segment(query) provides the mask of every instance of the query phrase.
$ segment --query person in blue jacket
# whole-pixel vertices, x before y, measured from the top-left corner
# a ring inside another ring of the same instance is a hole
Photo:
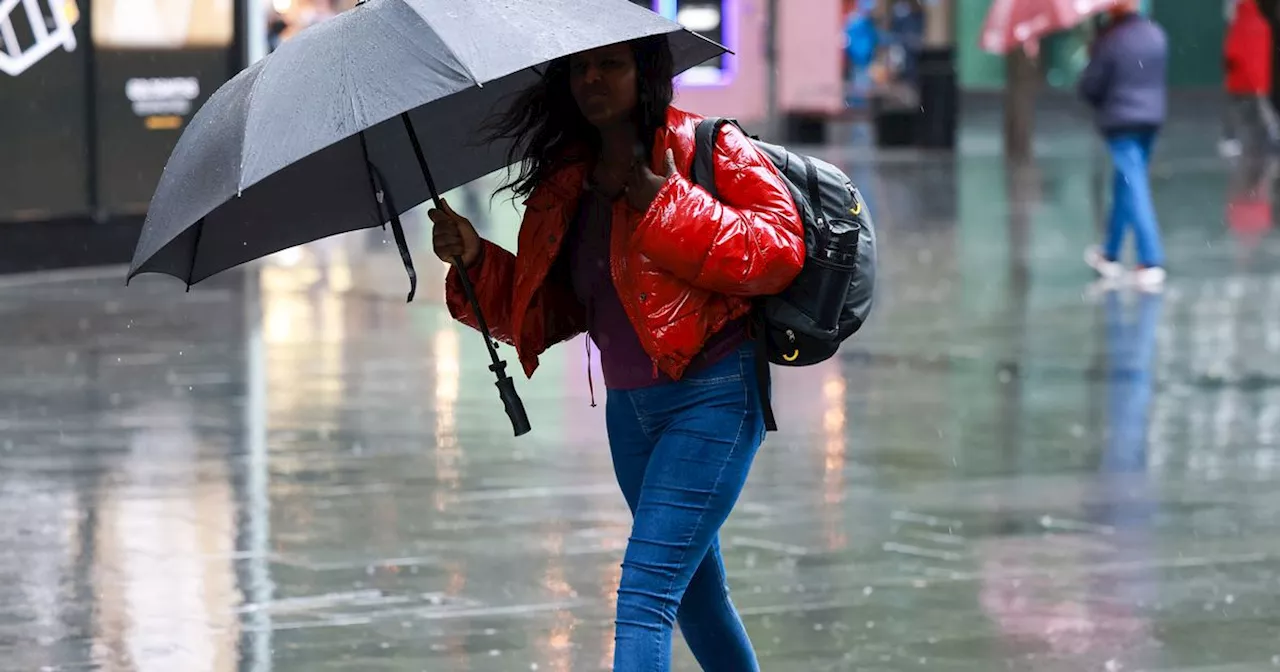
[[[864,105],[870,86],[869,69],[875,59],[880,40],[879,32],[871,13],[871,1],[863,0],[850,13],[845,26],[846,50],[849,66],[849,85],[848,106],[854,107]]]
[[[1086,262],[1105,278],[1119,278],[1127,274],[1119,259],[1128,230],[1132,227],[1137,245],[1137,267],[1129,276],[1141,289],[1159,289],[1165,281],[1165,260],[1148,174],[1152,149],[1167,112],[1167,69],[1169,50],[1167,37],[1162,28],[1139,12],[1140,0],[1126,0],[1111,11],[1111,20],[1093,44],[1090,62],[1079,81],[1079,94],[1094,110],[1096,123],[1107,144],[1115,171],[1112,209],[1103,246],[1086,251]]]

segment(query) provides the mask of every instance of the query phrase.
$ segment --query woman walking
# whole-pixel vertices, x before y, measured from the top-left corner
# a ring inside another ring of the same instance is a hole
[[[720,202],[689,180],[698,117],[671,107],[673,64],[666,37],[652,37],[582,53],[551,63],[540,82],[522,95],[495,124],[495,137],[515,139],[511,159],[523,162],[509,189],[528,200],[515,255],[484,239],[446,204],[431,213],[434,249],[444,261],[461,255],[465,269],[450,269],[446,301],[454,317],[475,327],[457,273],[469,273],[494,336],[515,346],[526,373],[531,376],[543,351],[586,330],[599,351],[607,395],[606,421],[615,474],[633,517],[617,598],[614,671],[668,671],[675,622],[704,670],[746,672],[759,669],[751,644],[729,596],[717,536],[741,491],[765,431],[745,324],[752,297],[782,291],[801,270],[805,253],[800,219],[785,184],[771,164],[738,129],[727,125],[716,143],[714,175]]]

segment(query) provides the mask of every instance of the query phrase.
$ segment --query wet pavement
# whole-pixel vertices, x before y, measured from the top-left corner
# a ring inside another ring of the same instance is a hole
[[[1163,295],[1101,291],[1079,260],[1098,229],[1103,164],[1087,134],[1054,137],[1036,168],[1010,173],[989,149],[990,137],[969,134],[964,157],[881,157],[831,149],[867,194],[880,225],[883,291],[871,324],[834,362],[777,375],[780,432],[761,452],[742,502],[722,533],[731,586],[766,670],[954,671],[1059,670],[1244,672],[1280,668],[1280,244],[1270,232],[1269,175],[1259,167],[1229,165],[1211,156],[1213,135],[1190,125],[1173,129],[1157,160],[1155,189],[1173,275]],[[438,302],[443,271],[429,258],[425,226],[413,230],[423,285],[415,304],[402,303],[407,280],[382,232],[363,232],[291,251],[184,292],[174,280],[144,278],[125,290],[120,268],[0,277],[0,669],[217,672],[601,670],[610,664],[612,597],[629,522],[603,440],[603,409],[588,404],[585,351],[572,343],[549,354],[534,381],[519,381],[535,430],[512,440],[476,335],[452,324]],[[510,247],[518,214],[500,202],[480,226]],[[682,642],[676,646],[679,670],[697,669]]]

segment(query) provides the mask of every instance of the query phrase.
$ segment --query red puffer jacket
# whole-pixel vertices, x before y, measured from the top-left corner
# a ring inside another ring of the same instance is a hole
[[[1235,17],[1228,29],[1224,45],[1226,65],[1226,90],[1235,95],[1267,95],[1271,90],[1271,57],[1272,31],[1255,0],[1238,0]]]
[[[713,333],[749,310],[749,297],[776,293],[788,286],[802,268],[805,256],[802,225],[794,202],[776,169],[737,128],[727,126],[716,143],[715,176],[720,202],[686,179],[693,162],[695,127],[701,118],[671,107],[665,128],[657,131],[650,167],[659,174],[665,169],[665,150],[672,149],[678,173],[667,180],[646,213],[638,213],[619,198],[612,212],[611,272],[625,310],[655,366],[677,380]],[[582,195],[586,165],[573,162],[539,184],[526,202],[516,256],[486,240],[481,262],[470,270],[485,318],[497,339],[514,345],[527,376],[537,368],[539,355],[553,345],[586,331],[586,313],[566,279],[547,279]],[[453,317],[475,328],[476,324],[455,269],[450,269],[446,285],[446,302]]]

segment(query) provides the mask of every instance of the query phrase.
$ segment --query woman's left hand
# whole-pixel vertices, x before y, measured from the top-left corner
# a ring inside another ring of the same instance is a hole
[[[626,186],[626,198],[631,207],[642,213],[646,212],[669,177],[677,173],[672,149],[667,149],[665,156],[665,175],[658,175],[650,170],[646,162],[637,162],[631,173]]]

